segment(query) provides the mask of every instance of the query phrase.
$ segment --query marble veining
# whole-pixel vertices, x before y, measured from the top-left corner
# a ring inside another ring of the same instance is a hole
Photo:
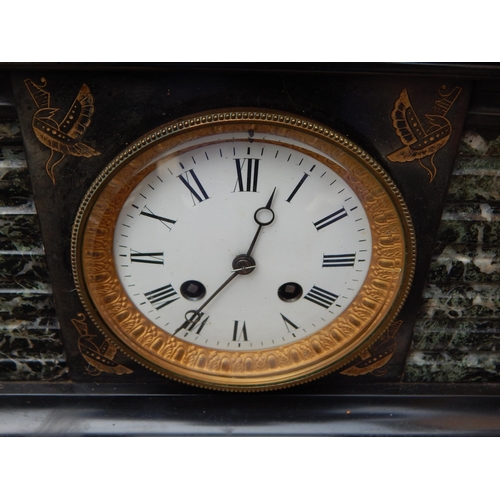
[[[428,282],[436,284],[454,282],[461,282],[498,283],[500,280],[500,248],[495,246],[490,247],[484,246],[446,245],[443,249],[432,261],[428,277]]]
[[[410,382],[497,382],[499,378],[500,364],[500,352],[478,351],[474,350],[466,353],[458,352],[449,352],[445,351],[439,352],[411,351],[408,356],[405,371],[405,381]]]
[[[443,220],[438,231],[437,242],[443,244],[471,245],[477,245],[498,246],[500,243],[500,221],[487,222],[482,220],[470,220],[464,219],[462,220]]]
[[[11,324],[44,324],[44,321],[52,321],[56,314],[51,293],[47,291],[44,293],[32,293],[17,290],[11,291],[2,290],[0,293],[0,317],[4,326]]]
[[[68,371],[52,296],[52,290],[47,270],[39,226],[35,208],[25,156],[21,144],[0,147],[0,380],[62,380],[68,378]],[[0,122],[0,140],[9,140],[11,145],[21,138],[19,127],[14,122]]]
[[[53,359],[52,355],[48,360],[42,356],[38,355],[31,358],[25,359],[0,359],[0,380],[5,381],[41,381],[66,380],[69,376],[65,360]]]
[[[21,136],[21,132],[20,127],[18,122],[14,120],[0,120],[0,140],[16,140],[21,141],[22,137]]]
[[[419,316],[437,318],[443,317],[456,318],[462,317],[485,318],[493,318],[500,317],[500,289],[495,284],[475,284],[444,286],[438,286],[433,284],[429,284],[424,291]]]
[[[423,293],[419,317],[415,326],[412,346],[407,358],[404,380],[410,382],[500,382],[500,141],[500,137],[489,143],[475,132],[466,132],[463,136],[438,234],[438,244],[428,273],[428,283]]]
[[[50,293],[52,290],[50,285],[48,273],[46,267],[44,255],[20,253],[16,253],[4,254],[0,253],[0,290],[29,290]]]
[[[37,216],[33,214],[14,214],[2,215],[0,209],[0,252],[6,254],[12,252],[37,253],[44,253],[41,239],[41,235]]]

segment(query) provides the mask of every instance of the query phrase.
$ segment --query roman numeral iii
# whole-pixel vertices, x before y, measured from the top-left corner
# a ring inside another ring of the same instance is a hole
[[[324,254],[323,259],[323,263],[322,267],[350,267],[354,266],[356,254],[355,253],[351,254]]]
[[[303,298],[311,302],[327,309],[334,303],[339,296],[333,293],[316,286],[313,286],[311,290]]]
[[[159,310],[180,298],[177,293],[173,288],[171,284],[167,285],[149,292],[145,293],[145,296],[150,303],[158,310]]]

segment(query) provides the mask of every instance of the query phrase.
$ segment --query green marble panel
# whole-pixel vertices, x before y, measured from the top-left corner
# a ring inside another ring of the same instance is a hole
[[[32,325],[43,326],[53,324],[56,316],[52,294],[28,293],[23,293],[0,293],[0,319],[3,326],[15,326],[28,324]]]
[[[484,156],[500,156],[500,136],[491,141],[485,141],[477,132],[471,131],[465,131],[461,139],[459,146],[459,155]]]
[[[473,247],[458,245],[448,245],[441,249],[440,253],[434,257],[429,270],[428,281],[431,283],[465,282],[496,283],[500,282],[500,247],[496,246],[492,247],[483,246]]]
[[[464,245],[472,246],[477,245],[497,246],[500,245],[500,220],[490,222],[482,220],[443,220],[440,226],[437,239],[438,243]]]
[[[7,172],[12,171],[16,171],[22,170],[27,172],[27,164],[25,156],[24,149],[20,146],[0,146],[0,175],[3,177]]]
[[[443,221],[450,220],[464,221],[473,220],[484,220],[489,222],[496,221],[500,221],[500,205],[496,204],[486,203],[460,202],[462,203],[455,203],[446,205],[443,212],[442,219]]]
[[[469,247],[462,245],[448,245],[440,249],[440,253],[434,257],[430,267],[428,278],[429,283],[440,284],[444,284],[452,282],[467,282],[500,283],[500,247]]]
[[[34,213],[34,204],[32,191],[26,162],[23,149],[19,147],[8,147],[4,146],[0,148],[0,213]]]
[[[453,176],[464,175],[474,175],[481,176],[485,175],[492,176],[500,175],[500,157],[495,157],[480,155],[482,156],[469,156],[459,155],[455,164],[453,172]]]
[[[459,202],[464,200],[480,202],[485,201],[500,201],[500,170],[498,175],[493,176],[489,175],[488,176],[468,175],[456,175],[452,177],[447,199],[450,202]]]
[[[52,291],[46,267],[45,258],[43,255],[31,254],[4,254],[0,253],[0,289],[5,290],[13,290],[26,289],[48,292]]]
[[[405,368],[404,381],[409,382],[500,382],[500,352],[489,352],[477,351],[464,353],[458,352],[444,352],[410,351]]]
[[[19,359],[0,359],[0,381],[16,381],[20,380],[27,381],[41,381],[68,380],[68,370],[64,359],[46,359],[42,356],[38,356],[33,358]]]
[[[11,192],[16,195],[21,195],[28,196],[32,194],[30,179],[27,169],[18,169],[8,170],[0,167],[0,188],[2,196],[9,196]],[[8,205],[5,202],[4,205]]]
[[[10,189],[6,190],[2,190],[0,185],[0,214],[28,214],[35,213],[35,208],[33,194],[19,193]]]
[[[59,338],[60,333],[59,329],[45,328],[28,328],[24,326],[20,326],[15,328],[9,329],[0,328],[0,359],[8,359],[15,358],[24,359],[30,357],[35,357],[39,354],[46,356],[52,355],[55,358],[60,358],[63,354],[63,347]]]
[[[17,120],[8,120],[2,119],[4,120],[0,120],[0,141],[22,141],[21,131]]]
[[[36,215],[14,214],[2,215],[0,211],[0,251],[5,252],[10,252],[14,251],[21,252],[43,253],[38,219]]]
[[[429,270],[428,283],[423,293],[422,304],[414,331],[412,346],[407,358],[404,380],[408,382],[500,382],[500,254],[500,139],[488,143],[474,133],[466,133],[462,142],[461,151],[456,163],[438,235],[438,246]]]
[[[465,352],[477,350],[480,351],[500,351],[500,320],[489,319],[484,321],[480,321],[468,319],[455,319],[445,318],[443,319],[419,319],[415,326],[412,346],[412,350],[434,351],[457,350]]]
[[[34,203],[26,161],[22,147],[4,146],[0,147],[0,380],[61,380],[69,378],[51,291]],[[0,140],[5,139],[11,142],[20,138],[19,128],[13,123],[0,122]]]
[[[485,284],[446,286],[441,286],[430,284],[425,289],[423,293],[421,307],[419,311],[419,317],[436,319],[441,318],[476,318],[480,320],[487,318],[500,318],[500,290],[497,286],[489,284]]]

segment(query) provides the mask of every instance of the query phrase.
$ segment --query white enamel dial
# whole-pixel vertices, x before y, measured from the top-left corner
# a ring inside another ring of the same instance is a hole
[[[196,140],[155,161],[154,169],[138,183],[124,204],[116,223],[113,252],[118,275],[129,297],[140,312],[165,332],[191,343],[216,349],[239,351],[261,350],[288,344],[310,335],[328,325],[345,310],[359,292],[370,268],[372,241],[369,222],[360,200],[347,182],[323,161],[320,152],[288,139],[256,134],[251,137],[243,133],[220,135],[210,141]]]

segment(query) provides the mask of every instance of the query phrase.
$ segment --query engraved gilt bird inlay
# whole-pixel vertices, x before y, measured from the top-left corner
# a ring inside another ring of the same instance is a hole
[[[82,85],[79,92],[65,116],[59,123],[55,117],[59,109],[50,106],[50,93],[45,90],[46,80],[41,78],[42,85],[36,85],[29,79],[25,80],[25,84],[38,109],[35,113],[32,120],[32,128],[39,141],[51,150],[50,156],[45,165],[46,170],[54,185],[55,179],[54,169],[67,155],[89,158],[101,153],[80,141],[90,123],[94,110],[93,104],[94,100],[89,88],[86,84]]]
[[[93,341],[98,337],[89,333],[84,314],[79,312],[78,317],[71,320],[73,324],[80,334],[78,341],[78,346],[81,353],[88,364],[87,371],[90,375],[95,376],[99,375],[103,372],[111,374],[120,375],[134,373],[132,370],[114,361],[114,358],[117,352],[117,348],[111,344],[107,339],[98,347]]]
[[[430,175],[430,182],[432,182],[437,172],[434,162],[434,157],[437,151],[447,143],[451,135],[452,130],[451,123],[445,116],[459,95],[462,89],[456,86],[450,93],[445,94],[446,87],[443,86],[440,93],[441,98],[435,101],[433,114],[425,114],[426,122],[422,123],[412,105],[406,89],[401,92],[399,97],[396,101],[391,116],[394,128],[404,147],[386,156],[390,161],[403,163],[418,160],[421,167],[425,169]],[[430,165],[425,165],[421,159],[430,156]]]

